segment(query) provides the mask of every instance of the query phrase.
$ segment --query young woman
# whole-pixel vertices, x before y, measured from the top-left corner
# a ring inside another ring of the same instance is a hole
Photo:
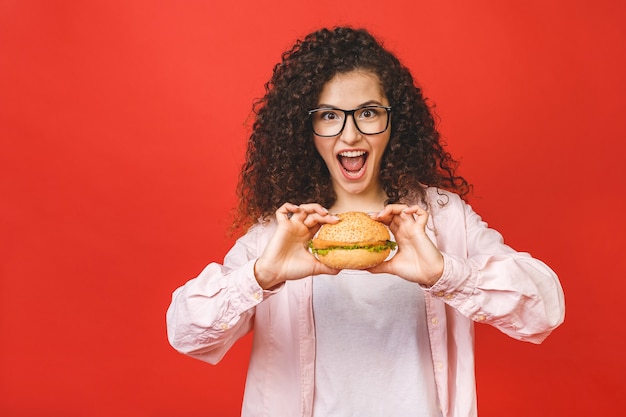
[[[476,415],[473,343],[473,321],[487,323],[516,339],[540,344],[564,319],[563,293],[555,273],[542,262],[505,245],[500,234],[488,227],[463,199],[470,189],[465,179],[455,174],[456,163],[441,145],[429,107],[408,70],[367,31],[342,27],[320,30],[305,37],[284,54],[255,109],[256,117],[238,189],[241,199],[236,225],[248,229],[221,263],[211,263],[195,278],[176,290],[167,313],[169,342],[179,351],[209,363],[217,363],[240,337],[254,329],[254,339],[242,411],[242,416],[428,416],[463,417]],[[325,266],[309,253],[308,242],[323,224],[339,222],[336,213],[361,210],[389,227],[398,245],[393,258],[367,271],[337,270]]]

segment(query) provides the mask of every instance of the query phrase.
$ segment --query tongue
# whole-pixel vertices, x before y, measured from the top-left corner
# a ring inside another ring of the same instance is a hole
[[[364,166],[365,160],[365,155],[357,157],[340,157],[339,159],[341,164],[346,171],[356,172],[360,170]]]

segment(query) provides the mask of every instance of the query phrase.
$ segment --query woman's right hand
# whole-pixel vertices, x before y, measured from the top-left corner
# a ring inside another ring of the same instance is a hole
[[[329,223],[333,224],[339,221],[339,217],[329,214],[325,208],[316,203],[297,205],[285,203],[276,211],[277,229],[261,256],[257,260],[254,267],[255,277],[263,289],[269,289],[285,281],[300,279],[310,275],[325,274],[337,274],[339,270],[327,267],[317,260],[310,252],[308,248],[308,243],[323,224]]]

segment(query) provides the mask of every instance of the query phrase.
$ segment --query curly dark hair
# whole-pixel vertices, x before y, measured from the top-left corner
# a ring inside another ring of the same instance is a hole
[[[253,110],[255,116],[244,165],[240,175],[237,192],[240,199],[235,225],[241,227],[247,226],[262,218],[266,219],[287,201],[296,204],[315,202],[331,207],[336,198],[331,182],[329,171],[314,145],[308,110],[315,108],[324,85],[338,73],[347,73],[358,69],[376,73],[392,109],[391,138],[384,154],[379,178],[388,197],[387,203],[400,202],[415,194],[423,200],[425,184],[455,192],[463,197],[469,192],[470,186],[464,178],[455,174],[458,163],[443,148],[431,109],[408,69],[367,30],[347,27],[338,27],[331,29],[321,29],[296,42],[293,47],[282,54],[282,60],[274,68],[272,77],[265,85],[266,95],[254,103]]]

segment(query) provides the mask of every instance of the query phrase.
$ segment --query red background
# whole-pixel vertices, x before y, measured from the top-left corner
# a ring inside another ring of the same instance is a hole
[[[471,203],[489,224],[503,232],[509,244],[544,260],[559,273],[567,297],[567,322],[540,346],[515,341],[486,326],[477,326],[477,381],[481,416],[616,416],[624,411],[625,335],[624,187],[626,8],[620,0],[430,1],[365,2],[361,1],[274,2],[142,1],[0,1],[0,416],[237,416],[240,405],[251,338],[246,338],[215,368],[176,353],[166,342],[164,315],[173,290],[198,273],[210,261],[220,261],[233,241],[227,234],[230,210],[235,204],[234,188],[249,129],[251,102],[259,96],[275,62],[294,39],[318,27],[346,23],[371,28],[409,65],[435,105],[450,152],[462,160],[462,172],[477,188]]]

